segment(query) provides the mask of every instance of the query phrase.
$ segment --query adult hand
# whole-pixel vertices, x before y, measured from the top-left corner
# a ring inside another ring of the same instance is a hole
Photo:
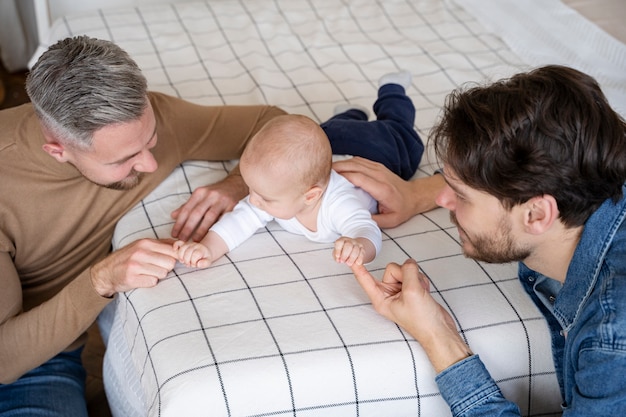
[[[214,184],[195,189],[186,203],[170,214],[176,220],[171,232],[172,237],[185,241],[189,240],[200,241],[206,234],[208,230],[219,218],[222,214],[233,209],[236,204],[247,194],[248,190],[241,176],[237,174],[231,174],[223,180]]]
[[[137,288],[153,287],[174,268],[176,261],[176,252],[173,247],[173,240],[140,239],[114,252],[91,268],[91,277],[94,289],[102,296],[110,297],[118,292],[122,292]]]
[[[354,264],[351,268],[357,280],[370,299],[375,310],[382,315],[401,326],[422,345],[436,371],[439,372],[471,354],[469,349],[458,334],[455,324],[450,314],[438,303],[434,299],[429,292],[430,286],[428,278],[420,271],[416,262],[409,258],[403,265],[392,263],[388,264],[381,281],[376,280],[363,265]]]
[[[382,164],[359,157],[335,162],[332,167],[356,186],[362,188],[378,201],[378,214],[373,215],[373,218],[381,228],[390,228],[395,227],[406,221],[415,215],[436,208],[435,198],[445,185],[445,181],[441,175],[434,175],[409,181],[404,180],[389,170]]]

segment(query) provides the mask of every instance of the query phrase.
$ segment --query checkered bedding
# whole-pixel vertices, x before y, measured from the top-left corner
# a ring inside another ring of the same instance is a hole
[[[331,260],[331,246],[307,241],[304,237],[289,234],[272,223],[207,270],[189,269],[180,265],[155,288],[124,293],[102,314],[101,325],[108,341],[104,377],[111,408],[116,416],[444,416],[451,415],[434,382],[434,372],[420,346],[408,334],[375,312],[347,267]],[[417,108],[416,128],[425,139],[447,94],[461,83],[497,79],[527,68],[526,62],[466,10],[450,0],[211,0],[99,10],[95,13],[67,16],[53,25],[50,42],[68,35],[85,34],[116,41],[135,58],[148,78],[149,88],[206,105],[270,103],[321,122],[330,117],[335,104],[352,103],[371,108],[381,74],[408,68],[415,78],[407,92]],[[446,211],[439,209],[416,217],[397,228],[383,230],[383,250],[368,268],[379,278],[386,264],[414,257],[431,280],[433,294],[452,314],[463,337],[484,362],[507,397],[520,405],[523,415],[542,416],[559,413],[560,397],[553,367],[546,323],[518,285],[515,265],[488,265],[464,258]],[[214,162],[190,161],[180,166],[164,183],[119,222],[113,244],[117,248],[143,237],[168,238],[173,224],[169,213],[185,201],[195,187],[220,180],[237,161]],[[436,166],[429,146],[417,176],[430,175]]]
[[[331,258],[331,245],[314,243],[270,225],[208,269],[196,270],[179,266],[154,289],[132,291],[118,296],[106,360],[105,379],[108,397],[136,403],[117,415],[186,416],[444,416],[450,414],[434,383],[435,375],[421,347],[398,327],[377,314],[345,265],[336,264]],[[465,259],[460,252],[456,231],[443,208],[413,219],[399,228],[384,230],[383,252],[368,268],[379,277],[387,263],[414,257],[432,281],[434,296],[451,311],[465,340],[479,353],[506,395],[519,403],[526,414],[538,415],[559,410],[559,395],[551,358],[549,338],[544,320],[519,287],[514,265],[485,265]],[[190,161],[181,166],[149,197],[127,214],[118,226],[114,242],[117,248],[142,237],[168,237],[172,224],[169,213],[185,201],[193,188],[222,177],[231,164]]]

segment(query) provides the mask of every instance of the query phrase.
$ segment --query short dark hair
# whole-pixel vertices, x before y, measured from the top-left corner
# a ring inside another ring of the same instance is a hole
[[[596,81],[590,76],[571,68],[560,66],[546,66],[485,86],[466,86],[454,91],[447,97],[441,118],[430,134],[437,157],[457,174],[459,179],[470,187],[486,192],[496,197],[509,209],[536,196],[548,194],[556,198],[562,222],[569,227],[580,226],[607,199],[619,200],[622,196],[622,187],[626,180],[626,124],[623,118],[612,109]]]

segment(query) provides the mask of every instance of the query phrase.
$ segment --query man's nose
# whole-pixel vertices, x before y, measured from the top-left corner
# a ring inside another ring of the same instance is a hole
[[[454,192],[449,185],[445,185],[445,186],[440,192],[437,196],[435,200],[436,204],[449,210],[454,210],[456,202],[456,198]]]
[[[139,172],[145,172],[149,173],[154,172],[158,168],[158,164],[153,154],[149,151],[145,151],[141,156],[141,159],[137,162],[133,168]]]

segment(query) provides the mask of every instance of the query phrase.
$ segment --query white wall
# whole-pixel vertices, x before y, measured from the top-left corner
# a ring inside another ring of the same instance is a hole
[[[37,28],[34,10],[32,0],[0,0],[0,58],[5,68],[10,72],[26,69],[27,63],[29,59],[35,50],[38,44]]]

